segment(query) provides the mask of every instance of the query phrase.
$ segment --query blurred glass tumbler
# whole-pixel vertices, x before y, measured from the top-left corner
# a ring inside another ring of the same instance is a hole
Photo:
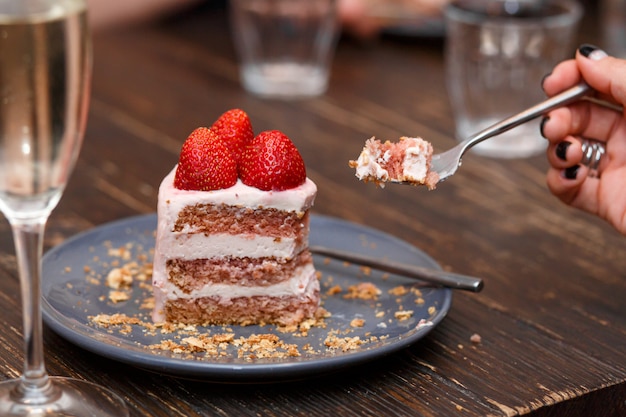
[[[540,86],[542,79],[561,60],[572,57],[576,31],[582,12],[581,6],[576,1],[564,0],[545,1],[460,0],[451,2],[445,10],[446,28],[446,70],[448,92],[456,123],[457,139],[462,140],[501,120],[519,112],[546,98]],[[539,119],[515,128],[498,137],[485,141],[472,149],[476,152],[491,157],[514,158],[528,157],[546,149],[547,141],[540,136]]]
[[[230,0],[233,35],[240,60],[240,75],[244,88],[251,93],[264,97],[286,99],[316,96],[326,92],[330,69],[338,34],[338,20],[335,0]]]

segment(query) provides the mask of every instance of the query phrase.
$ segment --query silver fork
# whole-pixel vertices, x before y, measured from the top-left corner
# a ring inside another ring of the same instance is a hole
[[[440,285],[454,289],[465,290],[475,292],[480,292],[483,287],[483,280],[480,278],[458,274],[442,270],[422,267],[416,265],[396,262],[388,259],[380,259],[334,248],[321,246],[311,245],[309,249],[311,253],[349,262],[383,271],[418,279],[424,282]]]
[[[594,91],[585,83],[581,83],[573,87],[517,114],[492,125],[485,129],[471,136],[452,148],[444,152],[433,155],[431,169],[439,175],[439,182],[444,180],[453,175],[461,164],[462,156],[473,146],[487,139],[491,138],[538,117],[546,114],[552,110],[559,108],[580,100]]]

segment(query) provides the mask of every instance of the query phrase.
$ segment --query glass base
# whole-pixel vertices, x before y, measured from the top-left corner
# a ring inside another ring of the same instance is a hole
[[[328,71],[322,66],[317,66],[309,64],[300,64],[293,62],[280,62],[274,63],[251,65],[243,65],[241,69],[241,78],[245,89],[250,92],[261,97],[287,100],[292,99],[303,99],[321,95],[326,91],[328,84]]]
[[[0,416],[40,417],[49,416],[99,417],[128,417],[129,413],[123,399],[116,394],[101,386],[85,381],[71,378],[57,377],[50,377],[48,386],[41,390],[32,389],[25,392],[19,388],[23,380],[17,379],[0,382]]]

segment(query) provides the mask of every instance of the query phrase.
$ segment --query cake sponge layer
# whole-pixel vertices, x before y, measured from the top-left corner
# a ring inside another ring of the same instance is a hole
[[[299,233],[303,219],[308,214],[298,211],[287,212],[271,208],[257,208],[230,206],[223,204],[196,204],[184,208],[179,212],[173,228],[174,232],[185,232],[217,234],[221,233],[236,234],[248,234],[269,235],[277,237],[291,237]]]
[[[231,298],[216,296],[211,296],[195,298],[181,298],[165,301],[164,316],[166,321],[202,325],[225,325],[276,324],[286,326],[298,324],[304,319],[314,317],[319,305],[319,282],[315,277],[305,293],[299,295],[283,296],[260,295],[256,296]]]
[[[198,259],[189,261],[182,259],[171,259],[166,262],[166,269],[169,281],[186,293],[199,290],[207,284],[227,284],[248,287],[258,286],[263,287],[270,286],[290,279],[296,275],[297,269],[303,265],[312,263],[311,253],[307,250],[300,253],[296,258],[289,260],[266,258],[259,258]]]

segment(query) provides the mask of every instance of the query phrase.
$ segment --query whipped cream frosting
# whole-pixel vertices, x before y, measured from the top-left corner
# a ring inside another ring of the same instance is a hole
[[[317,189],[315,183],[308,178],[304,183],[297,187],[282,191],[265,191],[243,184],[239,178],[236,184],[229,188],[209,191],[183,190],[175,188],[174,181],[176,165],[161,183],[159,190],[159,214],[178,216],[178,212],[186,206],[198,204],[224,204],[243,207],[260,208],[274,208],[280,210],[302,212],[311,207],[313,204]]]

